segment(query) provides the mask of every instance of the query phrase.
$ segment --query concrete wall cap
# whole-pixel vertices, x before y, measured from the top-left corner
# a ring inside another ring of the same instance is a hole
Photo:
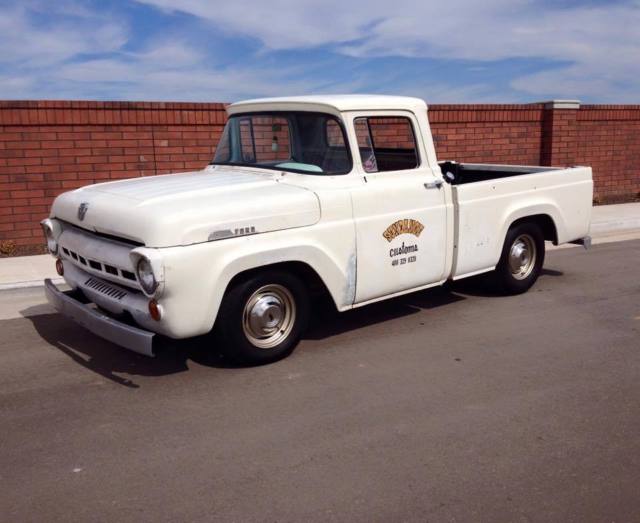
[[[545,109],[580,109],[580,100],[551,100],[543,102],[545,105]]]

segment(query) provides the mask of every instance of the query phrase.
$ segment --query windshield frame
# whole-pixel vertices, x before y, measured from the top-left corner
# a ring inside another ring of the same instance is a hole
[[[239,112],[230,115],[225,123],[222,135],[216,146],[216,151],[221,142],[228,123],[231,118],[239,118],[254,116],[279,116],[289,120],[285,115],[293,113],[303,113],[309,115],[323,116],[336,122],[341,130],[349,163],[347,171],[327,173],[328,172],[317,172],[306,170],[265,165],[255,163],[241,162],[216,162],[212,159],[209,165],[218,166],[249,167],[249,168],[270,170],[282,172],[288,172],[316,176],[343,176],[351,173],[354,168],[354,163],[349,138],[346,127],[342,118],[330,112],[314,111],[307,111],[306,110],[271,110],[259,111]],[[289,132],[291,135],[291,125],[289,122]],[[326,140],[326,121],[325,124],[325,135],[324,139]]]

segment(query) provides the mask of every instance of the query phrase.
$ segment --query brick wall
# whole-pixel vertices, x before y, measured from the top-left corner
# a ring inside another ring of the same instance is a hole
[[[184,103],[70,102],[25,101],[21,102],[0,102],[0,255],[10,255],[43,252],[39,221],[45,217],[55,196],[64,191],[101,181],[200,169],[210,161],[226,120],[224,105],[219,103],[194,104]]]
[[[44,252],[38,222],[46,216],[53,199],[60,192],[104,180],[144,176],[203,168],[210,160],[225,120],[224,105],[219,103],[79,102],[54,101],[0,101],[0,256]],[[583,106],[578,109],[553,109],[541,104],[522,105],[431,105],[429,115],[439,158],[471,162],[544,165],[592,165],[594,169],[595,198],[598,203],[640,200],[640,106]]]
[[[570,133],[573,138],[574,163],[592,166],[597,198],[604,202],[627,201],[640,198],[640,106],[584,105],[577,111],[574,132]]]
[[[543,128],[545,112],[544,104],[525,105],[438,105],[430,106],[429,117],[439,159],[449,159],[464,162],[495,163],[537,165],[542,164],[541,153],[543,146]]]
[[[640,201],[640,105],[583,105],[578,108],[553,108],[550,103],[515,105],[432,105],[428,112],[439,158],[470,162],[565,166],[576,165],[592,165],[594,181],[594,203],[599,204]]]

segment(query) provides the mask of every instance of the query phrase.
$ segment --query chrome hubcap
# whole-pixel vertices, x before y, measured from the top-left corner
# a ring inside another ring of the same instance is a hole
[[[289,336],[294,326],[296,313],[295,302],[289,290],[280,285],[271,284],[262,287],[255,291],[247,301],[243,313],[243,331],[250,343],[259,348],[268,349],[277,345]]]
[[[517,237],[511,246],[509,254],[509,264],[511,272],[515,279],[521,280],[527,278],[531,273],[535,265],[536,257],[536,246],[532,237],[526,233]]]

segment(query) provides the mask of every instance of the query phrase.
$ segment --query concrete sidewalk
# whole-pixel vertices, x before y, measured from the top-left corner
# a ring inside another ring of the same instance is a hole
[[[594,207],[593,211],[591,227],[591,235],[595,237],[616,232],[623,232],[640,231],[640,203],[627,203],[629,204],[606,205]]]
[[[591,234],[595,243],[627,240],[640,238],[640,203],[631,203],[593,207]],[[0,258],[0,290],[27,287],[42,286],[44,278],[51,278],[57,283],[62,283],[63,279],[58,276],[55,270],[53,258],[49,255],[37,255],[20,257]]]
[[[55,269],[55,259],[51,256],[46,254],[29,256],[0,258],[0,291],[3,290],[16,288],[42,286],[44,278],[50,278],[57,283],[62,283],[64,280],[57,273]]]

